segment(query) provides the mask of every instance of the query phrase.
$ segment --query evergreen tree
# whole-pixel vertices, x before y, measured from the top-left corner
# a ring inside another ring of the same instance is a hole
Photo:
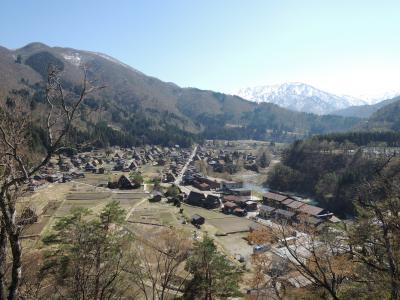
[[[95,219],[88,209],[77,209],[70,215],[59,220],[54,227],[55,232],[47,236],[43,240],[45,244],[53,246],[50,254],[47,258],[46,268],[49,272],[49,282],[58,283],[62,288],[64,297],[74,299],[119,299],[124,291],[119,288],[122,283],[122,268],[124,257],[124,246],[129,240],[129,235],[119,230],[124,221],[124,211],[115,201],[108,204]]]
[[[212,239],[206,236],[203,241],[196,243],[192,254],[187,261],[186,270],[193,274],[193,278],[189,284],[186,291],[185,296],[186,299],[193,299],[198,298],[208,300],[214,299],[217,297],[222,299],[236,296],[240,296],[238,285],[241,275],[240,271],[230,264],[228,260],[225,256],[218,252],[216,247]]]
[[[265,152],[263,152],[260,158],[260,167],[265,168],[269,165],[270,162],[269,161]]]

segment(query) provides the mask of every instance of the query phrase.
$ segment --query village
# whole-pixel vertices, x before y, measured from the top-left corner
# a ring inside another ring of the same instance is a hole
[[[59,154],[29,183],[29,193],[25,198],[29,201],[35,198],[35,222],[26,228],[24,235],[26,242],[38,244],[41,236],[45,235],[57,219],[68,214],[73,208],[80,207],[98,211],[111,200],[117,200],[126,211],[127,229],[143,237],[155,228],[165,227],[187,231],[194,240],[199,240],[206,234],[214,238],[221,251],[250,274],[253,266],[251,258],[254,253],[265,252],[271,256],[271,260],[279,264],[290,258],[281,243],[255,244],[249,241],[248,236],[255,230],[271,230],[283,224],[293,227],[291,239],[302,241],[306,238],[306,234],[295,227],[301,222],[318,231],[329,223],[340,223],[339,219],[328,211],[299,198],[273,191],[257,192],[245,187],[245,182],[223,178],[228,165],[239,161],[242,169],[255,173],[259,167],[259,157],[252,151],[215,147],[208,143],[204,145],[196,145],[191,148],[147,146],[126,149],[118,147],[107,149],[98,149],[77,153]],[[286,276],[290,285],[297,288],[311,284],[297,272],[292,270]],[[205,165],[215,177],[201,173]]]
[[[400,1],[119,1],[21,1],[3,0],[2,5],[0,56],[0,300],[352,300],[381,299],[400,300],[400,88],[398,80],[399,58]]]

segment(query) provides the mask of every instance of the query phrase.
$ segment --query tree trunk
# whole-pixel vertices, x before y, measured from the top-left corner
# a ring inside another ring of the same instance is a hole
[[[0,299],[5,299],[6,297],[5,282],[6,264],[7,244],[7,235],[4,224],[1,224],[0,235]]]
[[[93,295],[95,300],[97,300],[99,299],[100,287],[100,274],[101,258],[101,254],[100,245],[97,245],[96,255],[95,268],[95,284],[94,295]]]
[[[21,258],[22,254],[20,241],[19,238],[19,233],[14,233],[9,236],[12,255],[12,261],[11,282],[9,287],[9,291],[7,299],[10,300],[15,300],[17,296],[17,294],[21,279],[22,267]]]
[[[391,239],[390,237],[391,233],[387,223],[381,210],[377,207],[374,207],[374,212],[378,219],[378,220],[382,222],[382,233],[384,241],[384,246],[386,253],[389,265],[389,270],[391,281],[391,295],[390,300],[399,300],[400,296],[399,275],[397,265]]]
[[[391,280],[391,300],[396,300],[400,299],[399,290],[399,279],[398,272],[391,242],[389,236],[388,230],[386,225],[384,225],[383,232],[385,244],[385,246],[388,258]]]

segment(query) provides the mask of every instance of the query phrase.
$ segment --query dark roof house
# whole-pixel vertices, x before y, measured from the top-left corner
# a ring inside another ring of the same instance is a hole
[[[125,175],[121,175],[121,176],[118,181],[118,188],[123,189],[132,189],[140,187],[140,184],[137,183],[131,180],[127,177]]]
[[[186,203],[191,205],[198,206],[203,206],[204,201],[205,197],[203,193],[199,193],[194,191],[191,191],[188,196],[186,200]]]
[[[263,218],[267,218],[270,217],[275,209],[276,208],[265,205],[261,205],[259,211],[259,216]]]
[[[220,207],[220,201],[218,196],[208,194],[204,201],[204,207],[210,209],[212,209]]]
[[[238,209],[238,205],[233,202],[228,202],[230,201],[226,202],[225,203],[223,208],[223,212],[226,213],[233,213],[233,212],[237,207]]]

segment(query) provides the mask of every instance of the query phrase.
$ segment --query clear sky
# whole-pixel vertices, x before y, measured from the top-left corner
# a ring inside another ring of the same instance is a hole
[[[224,0],[144,0],[140,1],[116,0],[111,1],[99,0],[0,0],[0,45],[9,48],[19,48],[30,42],[37,41],[53,46],[61,46],[103,52],[116,58],[145,73],[181,85],[230,92],[242,87],[295,81],[307,83],[331,92],[356,96],[371,95],[393,89],[400,90],[400,1],[370,0],[287,0]]]

